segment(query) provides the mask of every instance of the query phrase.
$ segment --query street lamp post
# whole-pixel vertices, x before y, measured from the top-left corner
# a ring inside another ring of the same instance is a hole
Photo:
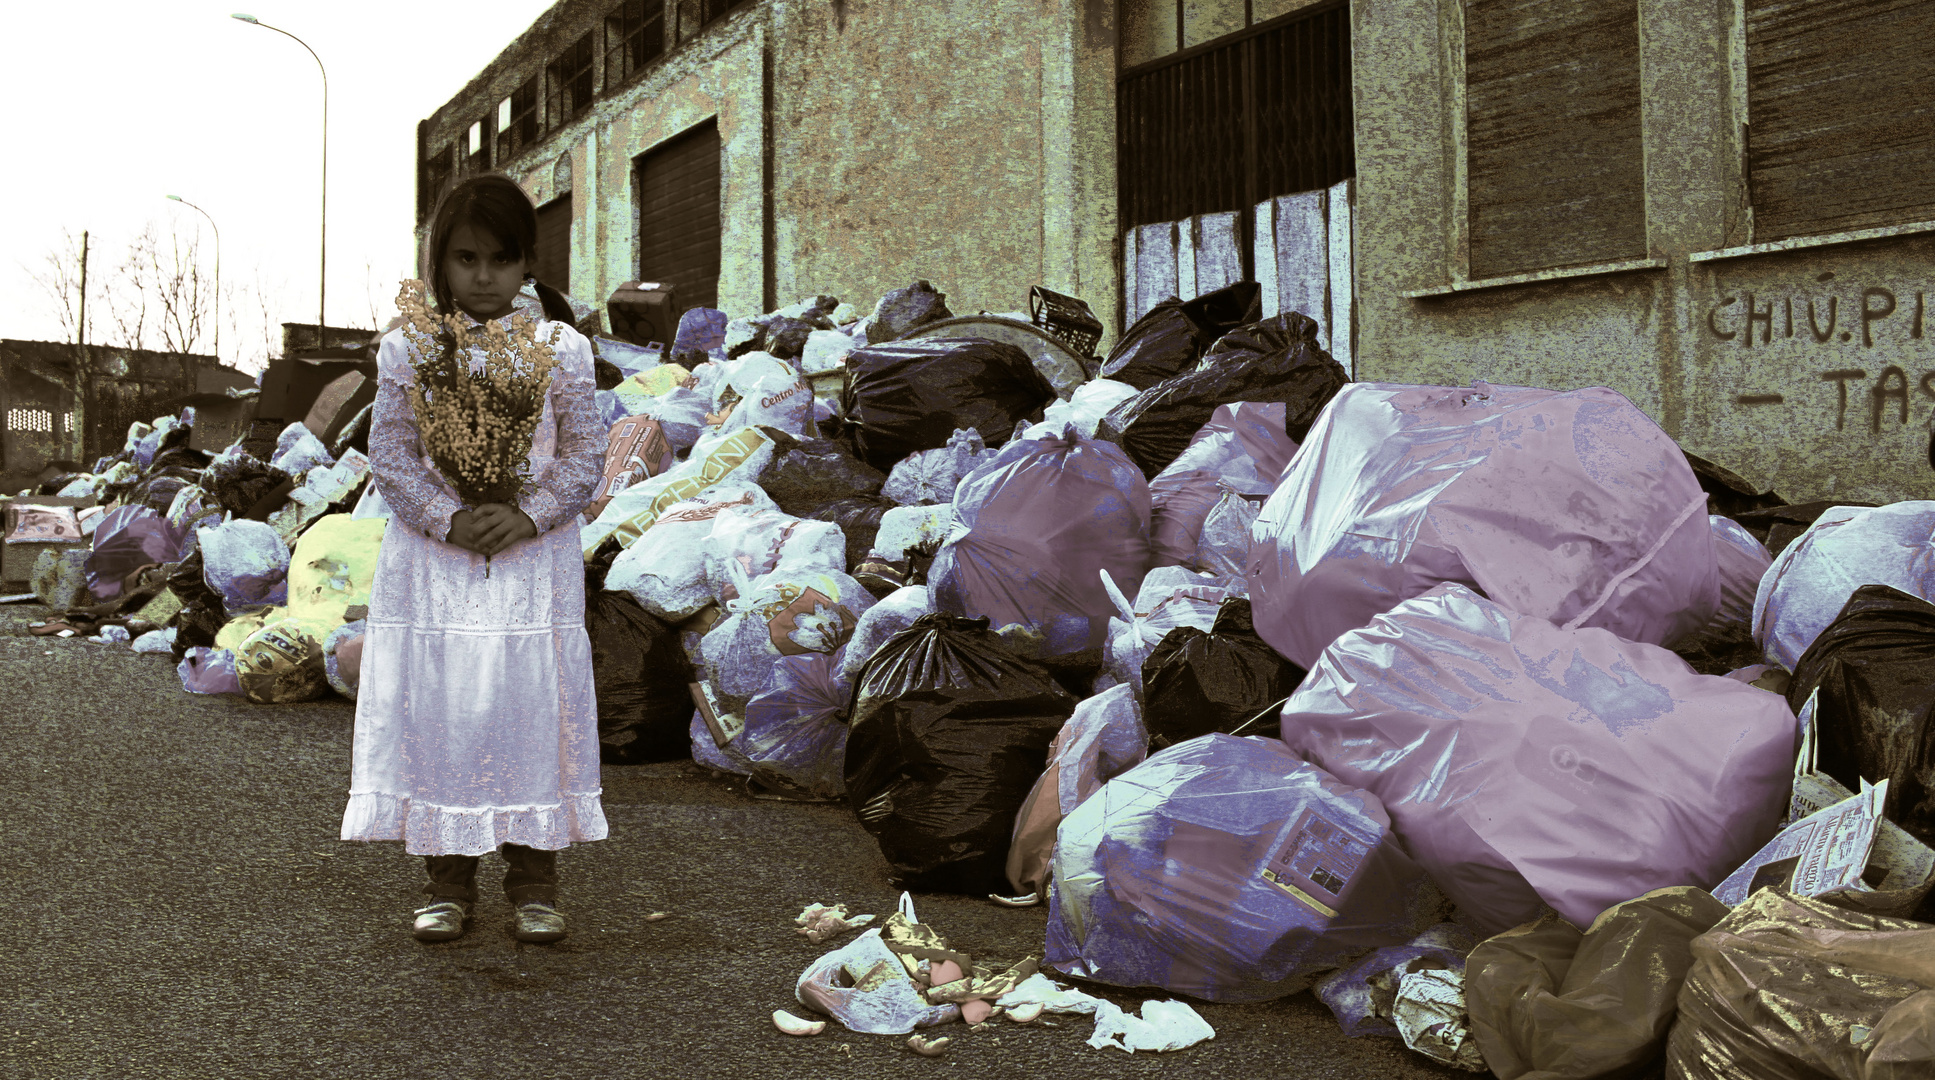
[[[218,362],[220,358],[219,347],[220,313],[221,300],[220,287],[220,248],[219,229],[211,215],[198,206],[176,195],[166,195],[169,200],[180,202],[196,210],[209,220],[215,233],[217,246],[216,255],[215,288],[216,298],[215,311],[214,349]]]
[[[322,216],[321,263],[319,271],[319,293],[318,346],[326,344],[324,339],[326,322],[324,316],[326,293],[326,223],[327,145],[327,76],[320,59],[308,45],[299,38],[283,30],[260,22],[252,15],[237,13],[232,18],[276,31],[292,38],[309,51],[318,64],[323,80],[322,173]]]

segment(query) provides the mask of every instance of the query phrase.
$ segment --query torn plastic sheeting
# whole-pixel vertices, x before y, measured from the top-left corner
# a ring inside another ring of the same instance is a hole
[[[1798,723],[1783,699],[1735,680],[1697,674],[1671,652],[1590,628],[1567,630],[1540,618],[1515,613],[1459,584],[1441,584],[1335,640],[1323,653],[1281,714],[1282,739],[1294,752],[1383,799],[1407,848],[1480,931],[1496,933],[1535,917],[1542,901],[1579,927],[1625,899],[1671,884],[1716,884],[1776,833],[1789,792]]]
[[[835,677],[841,654],[814,653],[782,657],[775,663],[775,683],[747,703],[744,730],[734,744],[751,765],[755,779],[779,789],[818,799],[843,799],[846,792],[843,774],[849,728],[840,715],[849,702],[851,686]]]
[[[1009,1010],[1021,1005],[1040,1003],[1048,1013],[1093,1015],[1097,1024],[1087,1044],[1096,1049],[1111,1047],[1129,1052],[1144,1051],[1162,1052],[1182,1049],[1215,1036],[1213,1028],[1188,1004],[1177,1001],[1144,1001],[1141,1018],[1129,1014],[1114,1003],[1056,983],[1044,975],[1036,974],[1024,981],[1012,991],[997,998],[995,1003]]]
[[[1058,824],[1103,783],[1146,759],[1149,736],[1132,686],[1119,685],[1082,701],[1050,743],[1045,770],[1017,812],[1006,867],[1007,880],[1016,895],[1045,893]]]
[[[1006,440],[1018,422],[1037,415],[1057,395],[1023,350],[1011,344],[976,338],[936,338],[873,344],[849,354],[840,412],[858,458],[884,471],[912,453],[945,446],[952,431],[973,428],[993,446]]]
[[[1149,565],[1150,505],[1146,483],[1118,446],[1082,437],[1071,429],[1060,438],[1013,441],[994,459],[963,478],[955,497],[956,523],[928,575],[937,608],[966,618],[987,618],[996,629],[1018,625],[1040,633],[1043,656],[1060,656],[1103,647],[1110,615],[1117,611],[1098,575],[1104,569],[1124,592],[1138,589]]]
[[[1400,845],[1378,797],[1351,787],[1293,754],[1278,740],[1217,733],[1172,746],[1108,781],[1061,822],[1054,849],[1045,963],[1072,976],[1123,986],[1154,986],[1216,1002],[1259,1002],[1307,989],[1317,976],[1372,949],[1405,943],[1434,920],[1438,903],[1426,875]]]
[[[1013,657],[989,632],[986,622],[937,613],[920,618],[906,631],[895,636],[871,658],[854,688],[844,774],[847,796],[866,830],[875,837],[889,866],[889,878],[897,888],[984,895],[1002,889],[1016,812],[1045,765],[1048,745],[1078,703],[1043,666]]]
[[[1187,301],[1173,295],[1160,300],[1123,333],[1100,368],[1100,378],[1126,383],[1140,391],[1194,368],[1210,345],[1226,333],[1261,318],[1261,284],[1254,282],[1238,282]]]
[[[1923,843],[1935,846],[1935,678],[1935,603],[1884,584],[1868,584],[1853,590],[1831,623],[1821,630],[1797,661],[1787,693],[1788,703],[1803,703],[1819,689],[1814,717],[1820,769],[1852,792],[1865,779],[1890,781],[1885,815]]]
[[[1213,418],[1217,406],[1274,401],[1286,403],[1286,435],[1300,443],[1322,409],[1350,380],[1343,367],[1317,345],[1315,321],[1297,312],[1288,312],[1231,331],[1216,341],[1195,369],[1166,379],[1117,406],[1098,425],[1097,436],[1118,442],[1150,479],[1180,457],[1196,433]]]
[[[1312,428],[1256,522],[1248,575],[1259,634],[1288,659],[1308,667],[1333,639],[1442,581],[1466,584],[1510,609],[1565,625],[1605,628],[1632,642],[1669,643],[1708,624],[1719,604],[1718,572],[1704,494],[1677,444],[1627,399],[1605,387],[1562,392],[1480,383],[1470,389],[1364,383],[1346,385]]]
[[[1691,942],[1728,915],[1727,907],[1697,887],[1677,886],[1657,890],[1612,907],[1583,932],[1550,914],[1481,942],[1465,961],[1466,1004],[1483,1058],[1500,1080],[1584,1080],[1623,1075],[1660,1056],[1674,1021],[1680,990],[1692,961]]]
[[[1846,911],[1819,900],[1794,897],[1772,888],[1760,891],[1691,944],[1692,963],[1678,997],[1678,1015],[1666,1045],[1667,1075],[1692,1080],[1899,1080],[1928,1077],[1935,1068],[1935,928],[1923,923]]]
[[[1775,558],[1759,584],[1753,611],[1754,636],[1768,660],[1791,672],[1814,640],[1838,617],[1854,589],[1863,585],[1885,585],[1925,600],[1935,600],[1935,501],[1904,501],[1877,508],[1835,506],[1825,511]]]
[[[1273,736],[1278,733],[1278,710],[1304,678],[1304,670],[1280,655],[1255,634],[1249,600],[1232,597],[1223,599],[1209,631],[1186,625],[1170,630],[1144,661],[1141,681],[1145,721],[1155,747],[1164,747],[1216,731]]]
[[[923,997],[897,955],[882,940],[879,927],[868,929],[853,941],[818,958],[801,975],[796,984],[796,998],[802,1005],[831,1016],[854,1032],[870,1034],[906,1034],[920,1028],[959,1020],[959,1004],[932,1005]]]
[[[857,681],[868,664],[879,650],[898,634],[910,628],[921,618],[935,612],[927,586],[905,586],[887,595],[861,616],[845,649],[837,673],[837,678],[850,686]]]
[[[1401,1037],[1398,1028],[1391,1018],[1399,979],[1404,969],[1421,965],[1462,969],[1475,941],[1469,929],[1453,923],[1438,923],[1404,945],[1382,947],[1318,980],[1312,987],[1312,994],[1332,1011],[1344,1035],[1353,1038],[1367,1036]]]

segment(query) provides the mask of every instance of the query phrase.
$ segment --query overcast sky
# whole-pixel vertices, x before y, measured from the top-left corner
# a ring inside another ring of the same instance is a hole
[[[322,78],[308,51],[287,36],[230,18],[237,10],[298,36],[318,55],[328,71],[328,323],[364,327],[390,319],[398,280],[414,275],[414,126],[444,103],[550,6],[550,0],[330,0],[326,3],[246,0],[106,0],[88,4],[8,4],[8,55],[0,73],[8,108],[9,167],[0,173],[6,213],[0,216],[0,338],[63,340],[52,300],[35,280],[66,230],[89,230],[89,340],[104,340],[111,329],[101,306],[131,239],[151,220],[164,238],[177,229],[185,241],[201,231],[205,273],[215,271],[215,239],[207,218],[164,197],[173,193],[202,207],[219,227],[223,293],[262,284],[269,315],[252,295],[224,312],[220,355],[226,363],[254,372],[270,348],[279,349],[280,323],[316,320],[321,206]]]

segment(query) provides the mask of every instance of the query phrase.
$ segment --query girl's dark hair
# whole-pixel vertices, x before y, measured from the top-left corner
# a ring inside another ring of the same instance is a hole
[[[437,313],[448,314],[457,310],[442,264],[451,235],[459,225],[469,224],[475,232],[492,237],[510,257],[534,260],[537,254],[536,211],[529,197],[517,183],[499,172],[469,176],[447,191],[436,208],[425,256],[425,273]],[[526,279],[533,283],[547,319],[575,325],[574,313],[561,293],[527,273]],[[446,332],[440,335],[448,356],[455,345],[454,338]]]

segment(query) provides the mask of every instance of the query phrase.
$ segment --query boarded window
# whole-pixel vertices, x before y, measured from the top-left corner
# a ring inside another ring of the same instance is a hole
[[[673,284],[679,308],[716,307],[721,258],[720,176],[721,144],[716,122],[710,120],[637,158],[639,279]]]
[[[1477,278],[1640,257],[1646,252],[1640,110],[1637,0],[1464,0],[1469,273]]]
[[[537,256],[532,271],[542,283],[564,292],[570,292],[570,247],[572,216],[572,197],[568,192],[537,209]]]
[[[1935,219],[1935,49],[1935,4],[1924,0],[1747,0],[1748,162],[1756,242]]]

